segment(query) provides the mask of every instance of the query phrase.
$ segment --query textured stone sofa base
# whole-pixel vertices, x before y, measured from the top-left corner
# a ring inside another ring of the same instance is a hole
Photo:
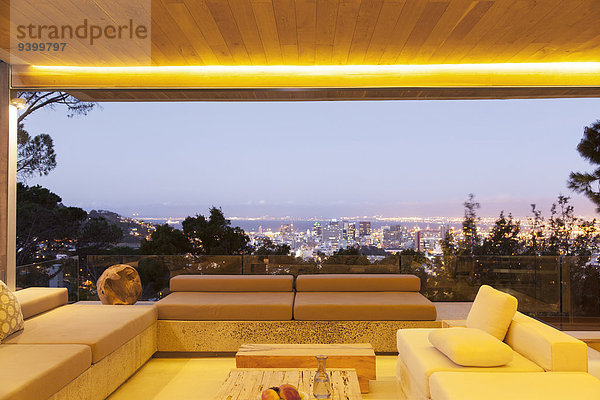
[[[158,320],[158,351],[167,353],[214,352],[235,353],[242,344],[253,343],[371,343],[376,353],[396,353],[395,338],[397,329],[416,328],[439,328],[443,325],[441,321],[298,321],[294,320],[284,321],[186,321]]]

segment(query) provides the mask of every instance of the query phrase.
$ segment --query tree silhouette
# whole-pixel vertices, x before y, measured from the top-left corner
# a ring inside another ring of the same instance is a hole
[[[241,227],[232,227],[230,221],[225,218],[221,209],[216,207],[212,207],[208,219],[199,214],[194,217],[187,217],[182,223],[183,231],[190,241],[192,245],[194,254],[219,255],[231,255],[247,253],[250,249],[248,245],[250,239]]]
[[[542,216],[542,212],[538,210],[536,204],[530,204],[533,216],[534,217],[528,217],[530,228],[528,235],[525,239],[524,246],[524,254],[538,256],[543,254],[545,248],[544,219]]]
[[[475,201],[475,195],[472,193],[468,195],[468,199],[463,204],[465,208],[463,224],[463,238],[459,246],[459,253],[462,255],[472,255],[477,253],[481,244],[481,238],[477,229],[477,223],[479,219],[477,215],[477,211],[480,207],[479,203]]]
[[[82,227],[78,236],[77,244],[78,252],[83,249],[88,253],[93,252],[91,251],[98,252],[117,244],[123,238],[123,231],[115,224],[109,223],[105,218],[99,217],[94,217],[89,219]]]
[[[87,218],[87,214],[83,209],[75,207],[66,207],[61,203],[62,199],[57,195],[45,188],[38,186],[29,187],[21,183],[17,183],[17,261],[18,265],[31,263],[40,255],[44,253],[48,255],[59,251],[63,244],[71,241],[75,242],[78,236],[81,225]]]
[[[276,245],[270,238],[263,238],[260,245],[256,249],[253,254],[256,255],[289,255],[290,250],[290,246],[287,244],[280,244]]]
[[[599,120],[584,129],[584,135],[577,147],[579,154],[595,168],[592,172],[571,172],[568,182],[568,188],[576,192],[584,194],[589,199],[597,206],[596,210],[600,213],[600,120]]]
[[[17,174],[19,179],[23,181],[37,175],[41,176],[46,175],[56,167],[56,155],[54,149],[54,144],[50,135],[46,133],[42,133],[32,137],[25,129],[24,120],[33,113],[41,109],[49,109],[54,110],[58,105],[66,108],[68,118],[78,115],[85,115],[92,110],[97,107],[96,103],[81,101],[65,92],[34,92],[20,91],[16,93],[19,98],[23,98],[26,102],[26,107],[23,112],[19,115],[18,120],[17,145],[18,149],[17,164]]]
[[[520,229],[520,222],[513,219],[512,215],[510,213],[506,218],[503,211],[501,211],[499,217],[495,222],[488,237],[485,238],[482,247],[482,254],[489,255],[517,255],[521,253],[522,247],[519,237]]]
[[[151,235],[150,240],[143,239],[140,248],[140,253],[146,255],[168,255],[185,254],[192,251],[192,247],[187,237],[179,230],[173,228],[167,224],[157,226],[156,230]]]

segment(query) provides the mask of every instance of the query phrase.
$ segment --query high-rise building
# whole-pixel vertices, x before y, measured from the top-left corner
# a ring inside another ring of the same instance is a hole
[[[327,226],[323,228],[323,242],[325,243],[329,242],[332,248],[339,248],[341,237],[342,239],[342,230],[338,221],[332,219]]]
[[[356,238],[356,227],[355,223],[350,223],[348,227],[348,239],[351,240],[355,240]]]
[[[346,220],[342,220],[342,236],[343,240],[348,240],[349,238],[349,229],[350,225],[349,221]]]
[[[391,225],[388,230],[383,230],[382,235],[383,233],[382,241],[383,239],[383,245],[386,247],[390,246],[397,247],[401,246],[404,241],[404,237],[405,229],[403,229],[401,225],[397,224],[398,225]]]
[[[348,221],[342,221],[342,236],[344,240],[349,241],[354,241],[356,237],[356,227],[355,223],[352,223]]]
[[[280,233],[284,236],[291,236],[293,233],[293,223],[289,223],[291,224],[282,224],[280,228]]]
[[[322,236],[322,228],[321,224],[317,221],[318,222],[315,222],[312,228],[313,235],[318,237],[319,238],[323,237]]]
[[[444,240],[449,231],[449,229],[448,225],[441,225],[440,228],[440,239]]]
[[[371,233],[371,222],[369,221],[360,221],[359,224],[359,228],[358,232],[360,237],[369,236]]]

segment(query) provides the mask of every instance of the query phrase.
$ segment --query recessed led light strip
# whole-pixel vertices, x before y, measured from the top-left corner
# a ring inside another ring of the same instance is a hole
[[[291,65],[183,66],[125,66],[105,67],[83,66],[13,66],[13,84],[24,87],[38,86],[55,87],[157,88],[266,88],[289,87],[472,87],[485,86],[600,86],[600,62],[553,62],[549,63],[504,63],[458,64],[392,65],[315,65],[311,66]]]

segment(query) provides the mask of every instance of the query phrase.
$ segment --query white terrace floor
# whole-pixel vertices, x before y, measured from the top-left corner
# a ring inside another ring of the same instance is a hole
[[[212,399],[225,379],[230,369],[235,368],[235,357],[203,357],[201,358],[152,358],[132,377],[119,388],[109,399],[114,400],[153,400],[174,399],[181,400],[192,399],[197,400]],[[377,380],[371,382],[369,394],[363,394],[363,400],[402,400],[406,399],[395,377],[397,356],[377,356],[376,360],[377,368]],[[455,302],[453,303],[436,303],[439,320],[465,320],[472,303],[468,302]]]

